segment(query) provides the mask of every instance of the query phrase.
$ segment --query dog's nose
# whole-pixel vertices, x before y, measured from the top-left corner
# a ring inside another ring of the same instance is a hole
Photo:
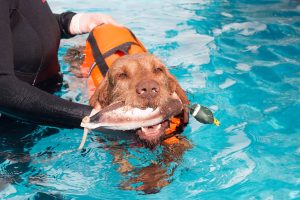
[[[159,93],[159,89],[160,91],[159,85],[156,81],[152,80],[144,80],[140,82],[139,82],[136,87],[136,91],[139,96],[143,98],[151,98],[156,97]]]

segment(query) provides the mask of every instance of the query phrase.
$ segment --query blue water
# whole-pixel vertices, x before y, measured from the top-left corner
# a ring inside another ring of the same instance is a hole
[[[118,21],[131,28],[150,51],[162,59],[177,78],[192,102],[198,102],[213,109],[217,118],[221,121],[221,126],[202,125],[192,119],[183,134],[193,144],[193,148],[185,153],[181,162],[169,168],[177,167],[172,177],[172,181],[158,193],[145,195],[141,192],[121,190],[119,185],[129,177],[117,172],[119,166],[113,161],[113,157],[106,146],[111,144],[107,137],[100,134],[90,135],[84,151],[76,151],[83,131],[78,129],[73,130],[31,126],[24,130],[14,126],[1,127],[10,137],[1,136],[0,157],[0,199],[7,199],[232,199],[300,199],[300,92],[300,2],[295,0],[267,0],[263,1],[229,0],[133,1],[108,1],[98,0],[76,1],[49,0],[52,9],[57,12],[68,10],[80,12],[102,12],[113,16]],[[81,82],[69,73],[68,67],[63,61],[62,57],[68,47],[77,44],[84,44],[85,35],[62,42],[59,55],[66,82],[63,89],[57,95],[80,102],[86,102],[86,97],[81,93],[83,86],[67,88],[67,83],[76,81]],[[160,148],[153,152],[146,149],[128,147],[132,141],[124,138],[123,143],[131,153],[130,161],[136,167],[146,166],[159,159],[161,152]],[[3,180],[11,183],[5,184]]]

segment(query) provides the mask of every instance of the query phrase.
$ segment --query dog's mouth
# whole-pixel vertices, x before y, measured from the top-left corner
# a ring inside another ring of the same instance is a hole
[[[138,135],[139,139],[152,143],[157,143],[164,134],[165,130],[167,129],[169,125],[169,121],[167,120],[164,121],[158,124],[150,126],[144,127],[140,127],[142,128],[137,129],[136,134]]]

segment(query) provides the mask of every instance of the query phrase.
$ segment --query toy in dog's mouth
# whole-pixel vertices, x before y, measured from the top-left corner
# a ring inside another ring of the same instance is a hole
[[[124,105],[124,102],[118,102],[110,105],[104,108],[95,114],[86,118],[82,121],[81,126],[88,129],[99,129],[126,130],[135,130],[140,139],[145,140],[151,143],[159,139],[164,133],[169,124],[169,119],[174,116],[181,114],[183,107],[181,100],[176,95],[172,95],[166,102],[165,104],[154,109],[152,108],[141,109],[139,108],[133,108],[129,106]]]

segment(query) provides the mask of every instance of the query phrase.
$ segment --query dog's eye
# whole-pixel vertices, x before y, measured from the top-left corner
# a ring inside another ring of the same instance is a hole
[[[155,69],[154,67],[154,73],[162,73],[163,71],[164,70],[160,67],[156,67]]]
[[[127,77],[129,76],[125,73],[120,73],[119,75],[118,73],[118,78],[121,79],[129,78]]]

